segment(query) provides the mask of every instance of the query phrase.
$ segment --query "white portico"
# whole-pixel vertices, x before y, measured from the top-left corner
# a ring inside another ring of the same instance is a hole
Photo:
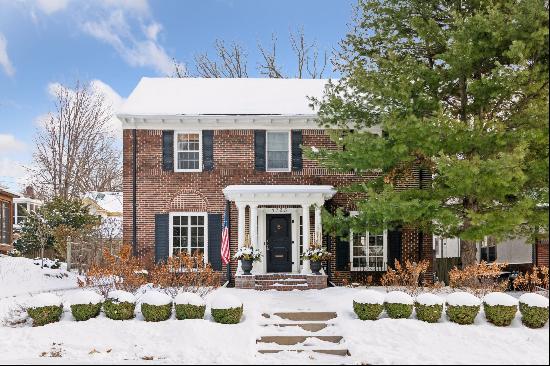
[[[262,252],[262,261],[254,264],[254,273],[282,272],[305,273],[310,273],[309,261],[304,261],[300,267],[300,241],[304,250],[308,249],[312,238],[320,238],[322,234],[321,209],[325,201],[333,197],[336,191],[332,186],[326,185],[229,185],[223,191],[226,199],[235,202],[238,210],[238,246],[242,246],[245,240],[247,226],[248,226],[251,245]],[[310,233],[310,209],[314,209],[314,234]],[[249,225],[246,225],[246,211],[248,205],[249,211]],[[238,274],[242,272],[239,263]],[[280,257],[281,261],[271,260]]]

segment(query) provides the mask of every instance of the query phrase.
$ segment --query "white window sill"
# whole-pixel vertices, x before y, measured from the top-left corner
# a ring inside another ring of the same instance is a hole
[[[175,169],[174,172],[179,173],[187,173],[200,172],[204,171],[201,169]]]

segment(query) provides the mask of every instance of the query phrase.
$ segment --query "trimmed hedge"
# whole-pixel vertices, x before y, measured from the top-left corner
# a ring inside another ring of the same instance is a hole
[[[394,303],[389,303],[385,302],[384,305],[386,312],[390,318],[395,319],[409,318],[411,316],[413,309],[413,305],[408,304]]]
[[[202,306],[187,304],[176,304],[175,307],[176,317],[178,320],[193,319],[203,319],[205,314],[206,306]]]
[[[135,312],[135,304],[128,302],[120,302],[114,301],[110,299],[107,299],[102,306],[106,316],[110,319],[117,320],[127,320],[135,318],[134,310]]]
[[[479,305],[468,306],[462,305],[464,306],[454,306],[447,304],[446,309],[446,313],[450,321],[460,324],[473,324],[476,316],[479,313],[480,307]]]
[[[425,305],[415,302],[416,317],[420,320],[430,323],[436,323],[440,320],[443,310],[443,305],[439,304],[429,305]]]
[[[483,303],[486,320],[497,326],[509,326],[513,320],[517,312],[517,306],[491,305]]]
[[[171,316],[172,312],[172,303],[164,305],[154,305],[143,303],[141,305],[141,312],[145,320],[149,322],[155,322],[168,320]]]
[[[96,304],[75,304],[70,306],[72,314],[76,321],[85,321],[98,316],[101,310],[102,304],[101,302]]]
[[[223,324],[235,324],[239,323],[243,313],[243,306],[235,308],[217,309],[211,308],[211,314],[215,322]]]
[[[522,315],[521,319],[523,324],[530,328],[540,328],[544,326],[548,322],[549,316],[549,312],[548,308],[544,307],[530,306],[524,303],[520,302],[519,309]]]
[[[359,303],[353,300],[353,307],[354,311],[361,320],[377,320],[384,308],[384,304],[369,304]]]
[[[32,318],[33,322],[33,326],[42,326],[51,323],[58,322],[62,316],[63,310],[63,305],[58,306],[54,305],[53,306],[33,307],[27,309],[28,315]]]

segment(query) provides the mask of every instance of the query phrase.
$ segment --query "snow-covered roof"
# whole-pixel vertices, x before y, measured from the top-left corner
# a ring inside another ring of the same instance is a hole
[[[123,196],[122,192],[102,192],[92,191],[84,194],[84,199],[88,198],[98,205],[102,209],[107,212],[112,213],[123,213]]]
[[[286,116],[315,115],[314,110],[310,106],[310,101],[307,97],[322,97],[327,79],[283,79],[261,78],[151,78],[143,77],[117,113],[119,117],[126,116],[142,116],[209,115],[282,115]]]

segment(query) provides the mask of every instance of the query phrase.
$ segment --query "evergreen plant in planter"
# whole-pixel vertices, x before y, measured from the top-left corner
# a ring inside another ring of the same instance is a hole
[[[355,312],[359,319],[364,320],[377,320],[384,308],[384,296],[380,293],[376,291],[372,290],[363,290],[356,295],[353,300],[353,308]]]
[[[117,290],[109,293],[103,305],[103,309],[106,316],[107,317],[114,320],[124,320],[133,319],[135,315],[134,312],[135,310],[136,300],[134,295],[130,293],[125,291]]]
[[[320,241],[315,243],[309,248],[304,251],[302,255],[302,259],[310,261],[310,267],[312,274],[316,275],[320,275],[321,265],[322,261],[326,261],[326,260],[330,259],[331,253],[321,246]]]
[[[384,299],[384,307],[387,313],[390,318],[395,319],[409,318],[412,314],[414,301],[412,297],[406,293],[401,291],[394,291],[387,293]]]
[[[548,322],[549,316],[549,299],[541,295],[534,293],[526,293],[519,298],[519,309],[522,316],[521,320],[524,325],[530,328],[541,328]]]
[[[438,322],[441,317],[443,310],[443,304],[444,302],[442,298],[433,294],[428,293],[419,295],[416,299],[415,304],[416,317],[420,320],[430,323],[434,323]]]
[[[259,249],[255,249],[251,247],[248,236],[244,244],[234,255],[234,259],[241,261],[241,267],[243,271],[243,275],[251,275],[251,271],[253,267],[253,262],[261,260],[261,253]]]
[[[86,290],[82,290],[72,296],[71,301],[71,312],[73,316],[76,321],[84,321],[98,316],[101,310],[103,300],[102,296],[92,291]]]
[[[204,300],[197,294],[188,292],[183,292],[185,293],[178,294],[175,299],[175,311],[177,320],[192,319],[203,319],[205,312],[206,308],[206,304]]]
[[[149,322],[155,322],[168,320],[171,316],[172,312],[172,298],[166,294],[156,291],[147,291],[143,296],[141,300],[141,312],[145,320]]]
[[[243,305],[241,301],[235,297],[230,295],[217,295],[211,302],[211,314],[215,322],[223,324],[235,324],[239,323],[243,313]]]
[[[518,300],[515,298],[507,294],[499,292],[493,292],[486,295],[483,300],[484,313],[487,320],[491,323],[497,326],[507,326],[511,324],[518,310]]]
[[[473,295],[465,292],[455,292],[446,297],[446,313],[450,321],[460,324],[473,324],[476,317],[480,309],[480,299]]]
[[[32,321],[33,326],[41,326],[59,321],[63,312],[63,306],[60,298],[54,294],[45,293],[34,296],[27,305],[27,312]]]

